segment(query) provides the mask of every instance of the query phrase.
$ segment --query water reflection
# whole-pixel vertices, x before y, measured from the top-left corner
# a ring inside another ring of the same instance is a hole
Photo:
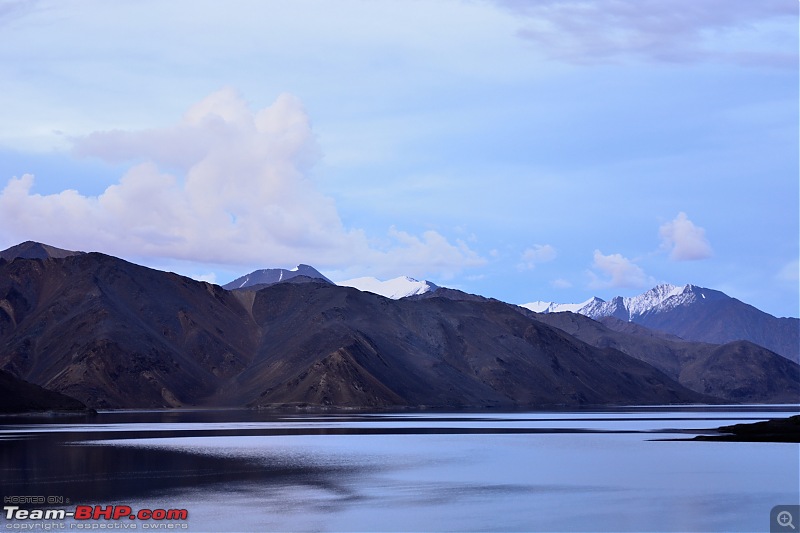
[[[528,531],[704,531],[761,529],[772,505],[800,499],[798,446],[790,444],[744,443],[654,442],[653,437],[698,433],[704,428],[795,414],[797,406],[728,409],[643,409],[499,414],[433,413],[307,415],[233,411],[114,412],[70,421],[60,418],[17,418],[0,425],[0,472],[3,495],[64,495],[74,503],[123,504],[139,507],[189,508],[192,531],[397,531],[523,530]]]
[[[167,490],[193,488],[215,484],[257,483],[261,484],[282,483],[289,479],[316,486],[330,488],[341,475],[352,475],[359,469],[351,465],[323,465],[309,464],[300,458],[294,463],[283,457],[271,464],[268,460],[187,452],[183,450],[129,446],[92,445],[37,439],[6,440],[0,443],[0,467],[4,495],[65,495],[78,502],[91,502],[99,499],[121,501]]]

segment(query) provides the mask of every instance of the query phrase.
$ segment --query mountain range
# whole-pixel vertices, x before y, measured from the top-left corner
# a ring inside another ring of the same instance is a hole
[[[521,306],[536,313],[554,313],[567,311],[584,315],[596,320],[611,317],[620,321],[606,323],[610,328],[623,329],[626,322],[675,335],[687,340],[719,344],[741,340],[746,340],[767,348],[795,362],[800,362],[800,320],[796,318],[777,318],[718,291],[692,285],[678,286],[663,284],[640,295],[628,298],[618,297],[605,301],[596,297],[579,304],[559,304],[551,302],[534,302]]]
[[[373,409],[421,408],[452,409],[502,409],[619,404],[754,402],[791,402],[800,397],[800,366],[753,343],[714,345],[690,343],[645,329],[622,332],[583,316],[571,314],[538,314],[511,304],[443,288],[399,299],[335,285],[305,269],[272,269],[266,278],[251,277],[233,290],[138,265],[101,253],[72,253],[27,242],[0,254],[0,366],[19,387],[23,381],[76,399],[91,408],[222,407],[315,407]]]
[[[373,277],[362,277],[339,282],[335,285],[354,288],[364,292],[369,292],[393,299],[398,299],[434,291],[439,287],[433,283],[425,280],[421,281],[405,276],[401,276],[393,279],[383,281]],[[257,270],[231,281],[222,287],[228,290],[251,290],[261,288],[272,284],[289,281],[295,278],[302,278],[322,281],[331,284],[335,284],[314,268],[308,265],[301,264],[292,269],[284,269],[278,268]]]

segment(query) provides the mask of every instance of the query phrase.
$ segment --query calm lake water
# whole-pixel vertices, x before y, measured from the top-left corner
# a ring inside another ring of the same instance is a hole
[[[798,406],[670,407],[585,411],[506,413],[417,413],[362,415],[271,414],[245,411],[153,411],[107,412],[88,419],[38,418],[0,418],[1,497],[37,496],[63,498],[62,505],[30,505],[26,507],[75,509],[76,505],[127,505],[134,509],[188,509],[188,519],[169,524],[198,531],[769,531],[770,508],[778,504],[800,504],[800,450],[798,444],[663,441],[688,437],[719,426],[789,416],[798,412]],[[20,531],[34,523],[75,529],[88,521],[10,520],[0,516],[0,529]],[[118,531],[168,523],[151,521],[98,521]]]

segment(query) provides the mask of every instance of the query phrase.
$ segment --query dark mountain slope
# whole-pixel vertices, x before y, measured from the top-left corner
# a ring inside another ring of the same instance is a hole
[[[535,313],[522,307],[503,304],[534,320],[555,327],[595,347],[615,349],[654,366],[694,391],[715,396],[733,402],[800,403],[800,366],[765,348],[743,341],[721,345],[686,341],[674,335],[611,317],[604,317],[597,321],[581,314],[565,312],[551,313]],[[438,289],[436,296],[465,301],[499,302],[453,289]],[[411,298],[423,300],[434,296],[424,294]],[[729,299],[722,293],[718,293],[721,299]]]
[[[533,407],[544,405],[695,402],[707,399],[686,389],[652,367],[613,349],[598,350],[551,327],[532,321],[501,302],[448,300],[398,301],[320,282],[282,283],[254,292],[231,292],[177,275],[148,269],[102,254],[92,253],[47,260],[18,259],[0,264],[0,367],[18,377],[77,398],[92,407],[253,406],[300,404],[366,408],[428,405],[444,408],[477,407]]]
[[[431,406],[441,408],[527,408],[551,405],[700,402],[714,401],[703,393],[738,401],[796,401],[800,393],[798,365],[747,342],[720,346],[684,342],[645,330],[621,334],[583,316],[568,314],[538,315],[504,303],[445,289],[417,298],[393,300],[301,276],[259,290],[231,291],[176,275],[145,268],[103,254],[89,253],[56,258],[0,260],[0,368],[26,381],[73,396],[92,407],[249,406],[299,405],[374,408]]]
[[[747,340],[764,347],[795,362],[800,362],[800,321],[796,318],[777,318],[727,295],[718,293],[724,297],[714,298],[697,298],[691,304],[676,306],[668,310],[647,313],[635,319],[636,323],[652,329],[668,332],[687,340],[721,344],[739,340]],[[703,289],[707,293],[715,293],[719,292]]]
[[[613,318],[607,317],[600,323],[582,315],[571,313],[552,313],[548,314],[533,314],[537,320],[558,328],[594,346],[613,348],[651,364],[682,384],[695,391],[720,397],[735,402],[780,402],[797,403],[800,399],[800,366],[777,354],[747,341],[738,341],[721,345],[686,341],[627,322],[623,323]],[[608,325],[624,331],[609,329]]]
[[[216,391],[219,380],[242,370],[250,360],[258,337],[257,328],[234,296],[219,287],[139,266],[102,254],[91,253],[47,261],[19,259],[0,266],[0,367],[21,378],[77,398],[93,407],[154,407],[190,404]]]
[[[24,381],[6,372],[0,371],[0,390],[2,394],[0,398],[0,413],[20,413],[54,411],[63,411],[67,412],[78,411],[88,411],[85,405],[75,399]]]
[[[312,283],[274,285],[256,293],[252,307],[253,317],[262,329],[262,343],[250,368],[224,388],[237,391],[230,399],[239,404],[255,397],[254,406],[290,402],[355,406],[424,405],[440,407],[512,407],[563,404],[682,402],[697,396],[674,383],[663,374],[615,350],[600,351],[547,326],[531,321],[500,302],[472,302],[435,298],[395,301],[352,289]]]
[[[751,402],[755,398],[765,398],[761,401],[788,403],[800,403],[800,366],[749,341],[735,341],[721,345],[704,345],[698,352],[698,357],[684,362],[678,381],[694,390],[724,397],[737,402]]]

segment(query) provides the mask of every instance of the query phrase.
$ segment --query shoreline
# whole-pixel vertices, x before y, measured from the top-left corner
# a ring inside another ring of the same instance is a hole
[[[795,415],[787,418],[776,419],[746,424],[736,424],[728,426],[722,426],[714,430],[720,433],[716,435],[699,435],[691,439],[676,439],[679,440],[729,442],[751,442],[800,443],[800,415]]]

